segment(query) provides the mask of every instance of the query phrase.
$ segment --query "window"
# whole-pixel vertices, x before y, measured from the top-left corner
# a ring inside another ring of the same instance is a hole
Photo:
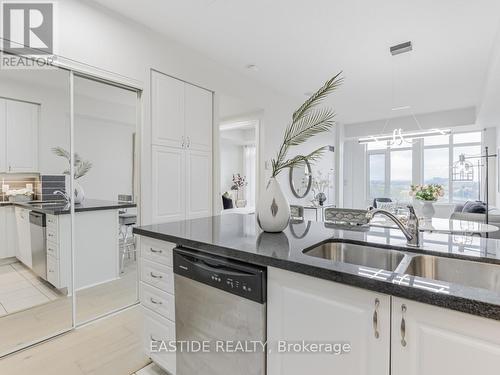
[[[369,155],[369,183],[370,201],[376,198],[385,197],[386,193],[385,192],[385,154],[373,154]]]
[[[409,198],[409,190],[412,183],[412,149],[407,146],[403,148],[389,149],[384,145],[382,150],[380,147],[370,147],[368,151],[368,180],[369,202],[376,198],[389,197],[395,201],[407,201]]]
[[[407,201],[409,196],[410,187],[412,183],[412,149],[408,150],[399,150],[390,152],[390,196],[393,200],[400,201]]]
[[[467,132],[443,136],[428,137],[424,139],[423,168],[424,173],[423,184],[440,184],[444,186],[445,191],[445,195],[441,200],[452,202],[461,202],[469,200],[479,199],[480,187],[479,175],[481,167],[475,167],[473,181],[452,181],[452,170],[454,163],[458,161],[461,154],[464,154],[473,165],[477,166],[479,159],[472,158],[481,154],[481,132]]]
[[[368,170],[367,175],[367,203],[372,202],[374,198],[380,198],[385,197],[390,198],[394,201],[409,201],[409,189],[412,184],[439,184],[444,186],[445,196],[440,200],[451,202],[460,202],[479,199],[480,189],[480,181],[481,161],[473,157],[480,155],[482,151],[481,146],[482,132],[478,131],[428,137],[416,140],[413,145],[404,145],[390,149],[382,142],[368,144],[366,149]],[[452,166],[458,161],[461,154],[465,155],[474,166],[474,177],[472,181],[452,181]]]

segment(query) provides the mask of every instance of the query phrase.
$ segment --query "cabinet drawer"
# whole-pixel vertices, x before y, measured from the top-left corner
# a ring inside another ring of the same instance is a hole
[[[175,322],[175,300],[174,295],[165,292],[141,282],[141,301],[142,305],[170,320]]]
[[[47,227],[47,241],[52,241],[50,242],[58,243],[58,232],[52,228]]]
[[[47,280],[50,284],[54,285],[58,289],[60,284],[59,265],[58,260],[54,257],[49,255],[47,255]]]
[[[49,255],[57,259],[59,259],[59,246],[55,243],[51,241],[47,241],[47,245],[46,243],[47,249],[47,256],[49,256]]]
[[[173,249],[176,245],[173,243],[151,239],[146,237],[141,237],[141,256],[146,259],[163,264],[169,266],[173,266]]]
[[[166,345],[170,342],[175,340],[175,325],[174,323],[143,307],[144,315],[144,353],[159,365],[172,374],[175,374],[176,368],[176,353],[163,351],[159,352],[152,350],[152,348],[160,346],[158,342],[164,341]]]
[[[155,263],[142,259],[141,272],[141,280],[146,283],[150,285],[154,286],[166,292],[173,294],[174,292],[174,285],[173,268]]]
[[[55,215],[46,215],[46,221],[48,231],[49,229],[57,233],[57,227],[58,223],[57,218]]]

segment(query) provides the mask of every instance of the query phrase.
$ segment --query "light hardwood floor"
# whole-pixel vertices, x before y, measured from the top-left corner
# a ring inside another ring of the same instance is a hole
[[[151,361],[143,354],[142,343],[142,309],[137,306],[120,313],[95,322],[36,346],[4,358],[0,360],[0,374],[5,375],[130,375],[148,365]]]

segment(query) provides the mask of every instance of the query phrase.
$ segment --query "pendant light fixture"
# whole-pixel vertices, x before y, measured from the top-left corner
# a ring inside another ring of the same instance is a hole
[[[417,126],[418,130],[405,132],[402,128],[395,128],[390,134],[384,133],[387,126],[391,120],[390,118],[387,119],[382,130],[382,133],[378,135],[372,135],[359,138],[359,143],[362,144],[381,142],[386,141],[388,147],[395,146],[401,146],[405,144],[410,145],[416,142],[417,139],[433,136],[443,135],[447,135],[451,133],[451,129],[423,129],[414,113],[409,105],[404,105],[406,106],[394,107],[393,106],[392,111],[409,110],[413,119]],[[413,46],[411,40],[391,47],[389,49],[392,56],[407,53],[413,50]],[[394,103],[394,88],[395,82],[394,75],[393,73],[392,94],[392,99]]]

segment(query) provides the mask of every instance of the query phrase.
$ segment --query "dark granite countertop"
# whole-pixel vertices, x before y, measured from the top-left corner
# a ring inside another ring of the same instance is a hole
[[[20,206],[31,210],[37,212],[53,215],[70,214],[70,206],[65,202],[60,201],[56,202],[40,202],[32,201],[30,202],[0,202],[0,207],[11,205]],[[124,203],[113,201],[90,199],[86,199],[80,204],[75,204],[75,212],[97,211],[102,210],[110,210],[130,208],[136,207],[136,203]]]
[[[475,261],[500,264],[500,240],[423,232],[422,237],[422,246],[418,249],[407,247],[405,238],[399,230],[386,228],[344,228],[318,222],[291,223],[285,231],[279,234],[263,233],[256,224],[254,215],[227,214],[220,216],[162,224],[157,224],[134,228],[134,233],[145,236],[174,243],[202,251],[264,266],[270,266],[366,289],[489,318],[500,320],[500,294],[492,291],[441,281],[427,279],[395,272],[327,260],[303,254],[303,250],[333,239],[341,239],[347,242],[401,250],[405,255],[403,262],[409,262],[412,257],[424,254],[441,256]]]

